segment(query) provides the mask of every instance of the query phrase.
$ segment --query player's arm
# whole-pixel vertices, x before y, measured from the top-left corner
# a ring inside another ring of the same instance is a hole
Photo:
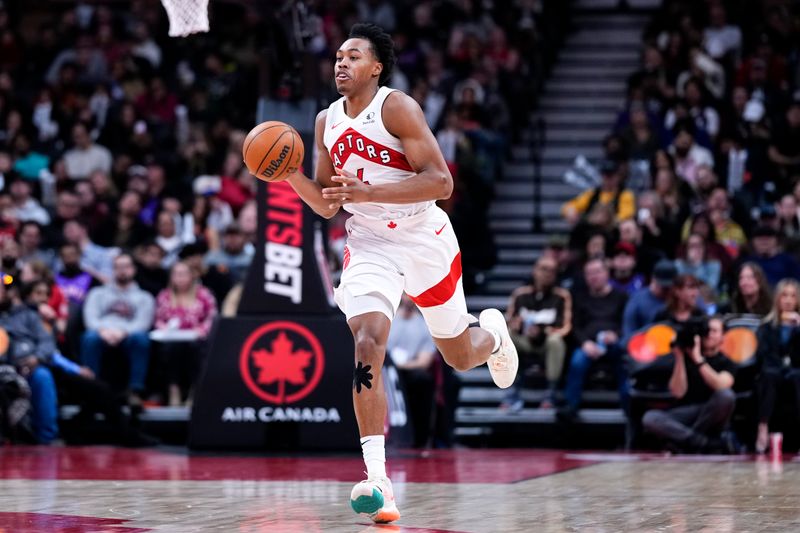
[[[397,183],[366,185],[351,173],[343,170],[336,170],[341,175],[331,178],[346,187],[333,187],[323,189],[323,197],[332,201],[331,206],[340,206],[347,203],[370,202],[398,204],[412,203],[450,198],[453,188],[453,180],[437,142],[426,122],[420,106],[410,97],[395,90],[385,100],[382,113],[384,124],[389,132],[401,141],[406,158],[416,175]]]
[[[332,187],[337,185],[330,178],[335,175],[333,164],[323,142],[323,137],[326,119],[327,110],[323,110],[317,116],[315,124],[315,140],[317,151],[317,156],[315,164],[315,180],[310,179],[298,170],[287,178],[287,182],[291,185],[303,201],[311,207],[318,215],[330,219],[339,211],[339,206],[334,204],[323,198],[322,191],[323,187]]]

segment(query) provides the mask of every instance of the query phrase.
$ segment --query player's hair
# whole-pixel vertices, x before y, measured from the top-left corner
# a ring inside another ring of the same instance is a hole
[[[383,67],[378,81],[380,85],[384,85],[389,79],[391,75],[396,61],[396,57],[394,51],[394,44],[390,36],[380,27],[371,23],[359,23],[352,26],[349,34],[349,38],[360,38],[368,40],[371,44],[372,52]]]

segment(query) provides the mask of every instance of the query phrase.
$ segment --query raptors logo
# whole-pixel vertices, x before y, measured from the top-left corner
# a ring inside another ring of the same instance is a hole
[[[306,327],[293,322],[280,321],[268,323],[252,332],[243,345],[239,360],[240,372],[243,380],[252,393],[262,399],[275,404],[286,404],[296,402],[308,396],[318,385],[324,369],[324,353],[318,340]]]

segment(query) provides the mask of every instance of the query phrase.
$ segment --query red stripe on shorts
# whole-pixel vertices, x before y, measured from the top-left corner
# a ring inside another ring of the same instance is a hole
[[[349,264],[350,260],[350,253],[349,249],[346,245],[344,248],[343,259],[343,265],[342,270],[346,269]]]
[[[438,283],[417,296],[413,296],[409,295],[410,299],[419,307],[430,307],[443,304],[449,300],[455,292],[458,281],[461,277],[462,273],[462,269],[460,257],[460,251],[456,256],[451,264],[449,273]]]

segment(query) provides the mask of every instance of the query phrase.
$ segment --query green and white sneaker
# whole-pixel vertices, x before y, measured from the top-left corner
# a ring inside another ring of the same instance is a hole
[[[398,520],[401,516],[395,502],[391,481],[387,478],[369,478],[355,485],[351,491],[350,504],[355,513],[368,517],[376,523],[386,523]]]

